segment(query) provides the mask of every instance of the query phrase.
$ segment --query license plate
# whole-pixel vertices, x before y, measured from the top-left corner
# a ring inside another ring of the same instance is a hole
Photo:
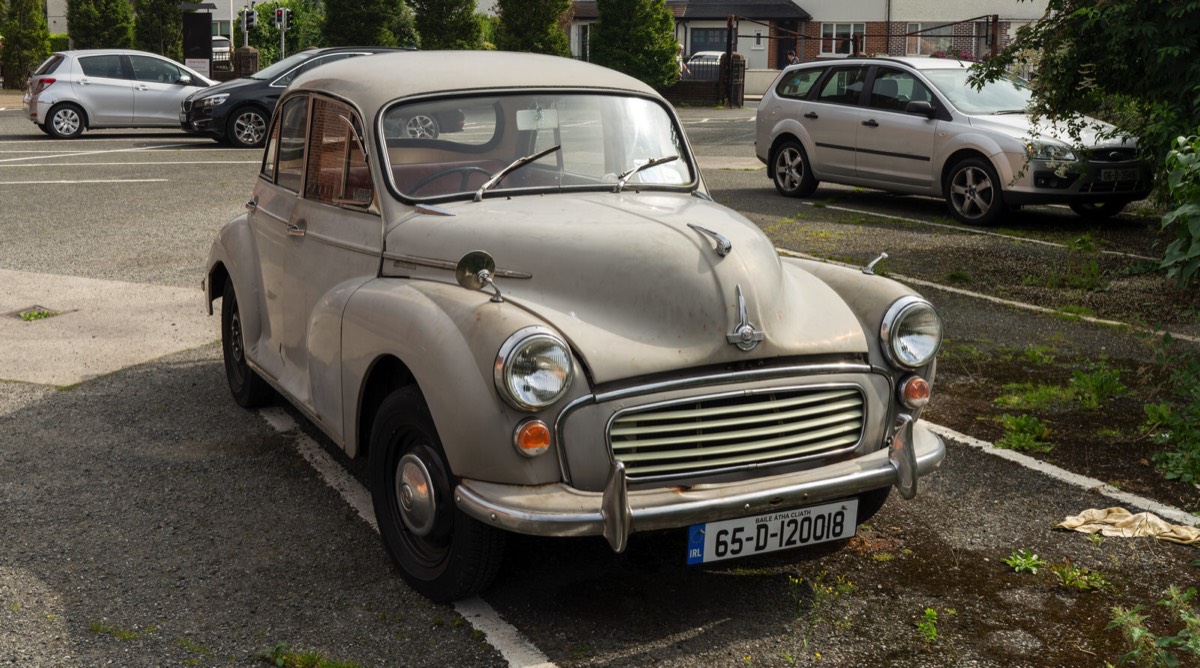
[[[1100,170],[1100,180],[1105,182],[1122,181],[1130,181],[1137,180],[1138,176],[1137,169],[1128,168],[1122,169],[1104,169]]]
[[[687,564],[697,564],[767,553],[779,550],[849,538],[856,534],[857,498],[834,503],[729,520],[692,525],[689,531]]]

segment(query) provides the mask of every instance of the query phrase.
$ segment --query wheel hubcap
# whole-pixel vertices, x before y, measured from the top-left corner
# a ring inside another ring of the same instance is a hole
[[[242,334],[240,324],[240,315],[236,310],[231,317],[230,326],[230,347],[233,358],[240,364],[243,360],[243,349]]]
[[[992,182],[985,173],[975,168],[966,168],[957,173],[952,184],[952,199],[956,210],[964,216],[975,218],[985,215],[990,208],[994,193]]]
[[[420,458],[412,454],[406,454],[398,461],[395,489],[401,515],[406,526],[414,535],[427,536],[432,532],[436,517],[436,499],[432,477],[427,466]]]
[[[776,165],[776,177],[780,185],[789,191],[798,187],[803,175],[804,166],[799,151],[789,148],[780,152]]]
[[[76,132],[80,125],[80,120],[78,115],[73,110],[68,109],[59,111],[55,115],[53,121],[54,128],[60,133],[66,135],[72,134]]]
[[[409,136],[415,138],[437,138],[437,132],[434,120],[430,117],[426,116],[415,116],[407,122],[407,131]]]

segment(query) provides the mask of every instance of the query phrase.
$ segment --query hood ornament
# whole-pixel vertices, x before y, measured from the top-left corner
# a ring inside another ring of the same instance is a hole
[[[754,327],[753,323],[749,321],[747,304],[739,283],[736,290],[739,320],[727,338],[728,343],[735,345],[741,350],[747,352],[752,351],[765,338],[765,332]]]

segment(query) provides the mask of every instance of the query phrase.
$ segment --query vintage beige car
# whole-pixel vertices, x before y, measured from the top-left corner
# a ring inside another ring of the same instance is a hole
[[[413,52],[334,62],[297,79],[281,98],[271,123],[262,166],[246,211],[222,229],[212,248],[205,283],[209,313],[219,298],[225,367],[234,400],[251,408],[281,393],[351,457],[366,457],[379,530],[402,575],[415,589],[440,602],[479,592],[496,576],[506,532],[551,536],[603,535],[618,553],[637,532],[678,530],[680,560],[699,564],[849,538],[896,487],[907,498],[944,457],[944,445],[916,420],[928,400],[943,326],[933,307],[909,288],[872,272],[782,256],[752,222],[711,200],[674,109],[650,87],[614,71],[570,59],[511,53]],[[410,119],[462,113],[463,131],[434,137],[411,136]]]

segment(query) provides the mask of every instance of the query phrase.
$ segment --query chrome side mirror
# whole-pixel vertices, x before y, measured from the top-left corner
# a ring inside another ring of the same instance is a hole
[[[463,256],[459,261],[455,271],[456,279],[459,285],[470,290],[482,290],[485,286],[489,286],[495,291],[490,300],[497,303],[504,301],[498,288],[495,284],[493,279],[496,267],[494,259],[486,251],[472,251]]]

